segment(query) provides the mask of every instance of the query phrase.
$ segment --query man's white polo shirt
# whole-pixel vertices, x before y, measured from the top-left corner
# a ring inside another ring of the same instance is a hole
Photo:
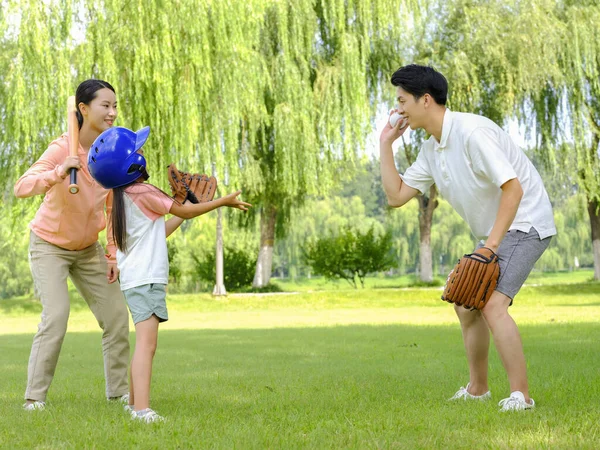
[[[500,188],[507,181],[517,178],[522,186],[523,194],[516,216],[510,228],[526,232],[532,227],[536,229],[542,239],[556,234],[551,204],[539,173],[524,153],[513,141],[508,134],[492,121],[482,116],[471,114],[453,112],[446,109],[443,121],[441,141],[439,142],[432,136],[424,143],[415,162],[401,175],[404,182],[422,193],[427,193],[431,185],[435,183],[440,193],[469,225],[474,235],[479,239],[487,238],[493,227],[499,207],[502,192]]]

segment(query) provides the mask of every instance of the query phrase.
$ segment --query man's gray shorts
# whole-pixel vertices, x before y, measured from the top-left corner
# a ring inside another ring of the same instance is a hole
[[[168,314],[166,304],[166,285],[162,284],[154,283],[134,287],[123,291],[126,300],[133,320],[134,324],[147,320],[153,315],[157,316],[160,323],[168,320]]]
[[[541,240],[537,231],[532,227],[528,233],[517,230],[509,230],[502,241],[497,252],[499,258],[500,272],[500,276],[496,290],[511,298],[511,305],[516,294],[517,294],[533,268],[536,262],[547,248],[551,240],[551,236]],[[484,242],[479,242],[477,249],[483,247]]]

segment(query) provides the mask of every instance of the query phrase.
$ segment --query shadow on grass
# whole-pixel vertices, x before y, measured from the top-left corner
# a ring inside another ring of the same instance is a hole
[[[462,381],[466,371],[466,365],[460,327],[456,325],[350,325],[326,327],[250,329],[163,330],[159,334],[159,347],[156,362],[175,376],[233,369],[235,373],[276,373],[272,370],[278,367],[286,372],[295,367],[304,372],[310,367],[321,372],[337,372],[365,364],[365,369],[387,371],[397,365],[403,366],[401,377],[419,376],[423,369],[446,374],[446,378]],[[562,364],[566,367],[587,366],[586,358],[580,359],[582,355],[595,355],[600,349],[596,323],[576,323],[558,324],[520,325],[527,356],[535,360],[536,367],[547,363],[555,373]],[[88,332],[68,332],[62,350],[61,365],[82,367],[86,360],[101,361],[101,330]],[[0,362],[4,370],[12,363],[10,355],[29,353],[32,336],[18,335],[0,335]],[[458,361],[457,369],[464,369],[458,378],[447,370],[452,361]],[[595,364],[588,364],[595,375]],[[131,337],[132,345],[135,340],[133,331]],[[497,357],[493,349],[490,356]],[[497,372],[503,372],[498,365]]]

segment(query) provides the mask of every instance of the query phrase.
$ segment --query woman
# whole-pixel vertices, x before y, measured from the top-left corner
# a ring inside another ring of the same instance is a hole
[[[102,339],[106,384],[106,396],[110,399],[128,400],[127,370],[129,354],[129,330],[127,309],[117,279],[116,250],[109,231],[108,235],[107,256],[98,241],[98,233],[106,227],[105,210],[109,217],[112,206],[112,198],[107,191],[94,181],[87,168],[87,155],[89,148],[98,135],[112,126],[117,116],[117,102],[114,88],[106,81],[92,79],[81,82],[76,92],[77,115],[79,124],[79,143],[78,156],[69,156],[68,137],[66,133],[51,143],[43,154],[16,183],[13,193],[20,198],[44,194],[44,200],[31,223],[29,256],[36,294],[40,298],[43,308],[38,331],[34,338],[28,366],[28,378],[24,408],[29,411],[45,409],[46,396],[54,375],[62,343],[66,332],[70,306],[67,283],[69,277],[89,306],[103,331]],[[69,183],[68,174],[71,168],[77,169],[79,193],[75,195],[68,192]]]

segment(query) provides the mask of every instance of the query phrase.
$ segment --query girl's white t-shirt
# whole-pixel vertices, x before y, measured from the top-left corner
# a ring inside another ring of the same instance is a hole
[[[120,285],[122,290],[153,283],[168,284],[169,265],[166,238],[165,220],[164,216],[169,212],[174,200],[152,185],[145,183],[135,183],[125,189],[124,202],[126,222],[126,251],[117,250],[117,266],[120,271]]]

